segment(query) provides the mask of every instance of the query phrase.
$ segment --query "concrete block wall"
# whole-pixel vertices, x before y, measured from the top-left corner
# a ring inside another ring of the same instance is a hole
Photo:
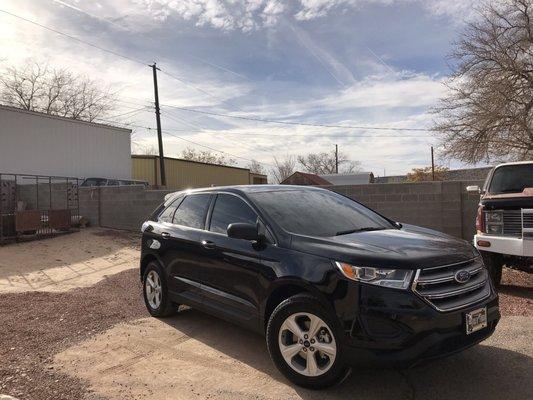
[[[466,186],[472,184],[481,184],[481,181],[462,182],[458,181],[445,182],[375,184],[340,186],[327,186],[326,188],[354,199],[390,218],[399,222],[422,226],[444,232],[470,241],[475,231],[475,216],[480,195],[466,193]],[[146,190],[144,187],[124,187],[80,188],[80,214],[88,218],[91,225],[118,229],[137,230],[155,208],[163,202],[165,195],[172,192],[171,190]]]
[[[129,187],[110,187],[80,188],[80,214],[88,218],[92,226],[99,226],[117,229],[134,230],[139,230],[142,224],[158,205],[162,203],[166,194],[174,192],[170,190],[146,190],[145,188],[137,186],[131,186]]]
[[[324,187],[347,196],[396,221],[430,228],[469,240],[473,237],[475,230],[475,216],[480,195],[466,193],[466,186],[476,184],[481,185],[482,181],[447,181],[441,182],[354,185],[346,186],[330,186]]]

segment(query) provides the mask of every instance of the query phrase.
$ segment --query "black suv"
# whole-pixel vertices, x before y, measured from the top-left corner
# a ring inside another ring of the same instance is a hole
[[[348,198],[324,189],[295,186],[254,185],[203,189],[180,192],[170,195],[143,226],[141,265],[140,269],[146,306],[152,316],[163,317],[176,313],[179,304],[185,304],[265,334],[271,358],[282,373],[296,384],[313,388],[328,387],[344,378],[352,365],[384,364],[402,366],[460,351],[483,340],[492,334],[499,319],[498,299],[478,251],[469,243],[429,229],[405,225],[390,220]]]

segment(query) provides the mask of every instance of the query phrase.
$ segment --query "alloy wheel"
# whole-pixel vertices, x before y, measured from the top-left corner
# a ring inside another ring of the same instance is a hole
[[[149,304],[152,309],[158,309],[161,303],[162,297],[162,291],[161,280],[158,274],[155,270],[151,270],[148,274],[145,281],[145,285],[146,297]]]
[[[285,361],[292,369],[301,374],[306,376],[313,377],[319,376],[327,372],[333,366],[337,353],[337,346],[331,328],[319,317],[311,313],[304,312],[290,315],[283,323],[280,328],[278,341],[281,354]]]

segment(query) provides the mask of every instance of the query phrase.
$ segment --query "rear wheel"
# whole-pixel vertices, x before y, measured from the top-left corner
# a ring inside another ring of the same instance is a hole
[[[489,252],[482,251],[481,254],[485,265],[490,275],[492,280],[495,287],[499,287],[501,283],[503,266],[504,264],[503,256],[501,254]]]
[[[339,382],[348,374],[349,370],[346,366],[341,355],[341,345],[333,319],[329,314],[314,297],[306,295],[296,295],[282,302],[273,312],[270,318],[267,329],[267,342],[270,356],[280,371],[291,381],[301,386],[316,389],[326,388]]]
[[[178,306],[170,301],[166,284],[164,272],[160,265],[156,262],[152,260],[148,265],[144,273],[143,280],[143,291],[145,303],[146,306],[151,315],[155,317],[165,317],[173,315],[177,312]]]

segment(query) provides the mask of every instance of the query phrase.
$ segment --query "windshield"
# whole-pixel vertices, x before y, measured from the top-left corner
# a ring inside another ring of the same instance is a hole
[[[330,191],[306,190],[285,190],[253,193],[249,196],[274,220],[285,230],[292,233],[304,235],[326,237],[345,234],[354,232],[384,229],[389,229],[394,227],[389,221],[358,203],[345,197]]]
[[[494,171],[489,188],[489,193],[493,194],[512,193],[521,193],[526,188],[533,188],[533,164],[523,164],[519,165],[511,165],[499,167]]]
[[[103,186],[107,183],[107,179],[103,178],[87,178],[82,184],[81,186]]]

